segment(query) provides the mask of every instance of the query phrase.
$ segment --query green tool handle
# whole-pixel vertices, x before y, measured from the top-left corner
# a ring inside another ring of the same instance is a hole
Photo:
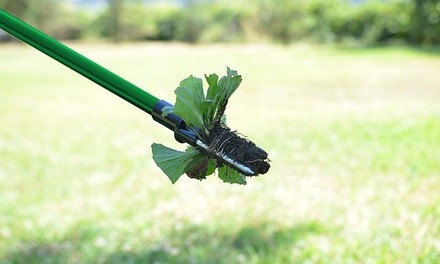
[[[148,113],[151,114],[154,106],[159,100],[159,99],[119,76],[64,45],[58,41],[52,38],[35,28],[29,25],[0,8],[0,28],[24,42],[30,45],[63,64],[120,97]]]

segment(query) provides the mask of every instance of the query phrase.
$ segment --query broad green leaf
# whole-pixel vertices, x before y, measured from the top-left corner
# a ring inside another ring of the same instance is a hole
[[[182,118],[188,125],[195,126],[199,128],[204,127],[204,123],[202,107],[202,103],[205,101],[203,89],[203,83],[202,79],[191,76],[181,82],[179,87],[175,91],[176,96],[177,96],[175,105],[174,106],[174,113]]]
[[[203,80],[200,78],[195,77],[191,75],[187,78],[181,81],[180,84],[181,87],[185,87],[189,88],[195,92],[195,97],[196,101],[201,102],[205,99],[203,88]]]
[[[217,94],[218,92],[218,84],[217,86],[218,80],[218,75],[214,74],[210,74],[209,76],[205,75],[205,78],[209,86],[207,92],[206,100],[213,100]]]
[[[218,169],[218,177],[223,180],[223,182],[231,183],[231,184],[235,183],[245,185],[247,184],[245,176],[239,173],[228,166],[223,166],[219,168]]]
[[[197,149],[192,150],[183,152],[172,149],[160,144],[153,143],[152,146],[153,159],[156,163],[169,178],[174,184],[186,170],[189,163],[191,165],[193,158],[201,154]]]
[[[204,115],[205,116],[206,116],[206,113],[208,113],[212,107],[213,101],[211,100],[208,100],[204,101],[201,105],[201,110],[203,111]],[[207,120],[205,117],[205,124],[206,124]]]
[[[216,160],[211,158],[210,160],[209,158],[208,165],[206,175],[207,176],[208,176],[214,173],[214,172],[216,168],[217,163]]]

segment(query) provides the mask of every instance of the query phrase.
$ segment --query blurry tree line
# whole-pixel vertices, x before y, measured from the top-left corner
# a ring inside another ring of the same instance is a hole
[[[268,40],[285,43],[302,40],[329,43],[345,43],[364,46],[397,43],[436,45],[440,44],[440,0],[386,0],[378,1],[320,0],[235,0],[185,1],[185,5],[156,4],[147,6],[142,0],[109,0],[106,8],[95,10],[80,9],[72,5],[70,1],[50,0],[0,0],[0,7],[14,14],[51,35],[61,39],[110,39],[114,41],[160,40],[165,41],[180,41],[193,43],[204,42],[239,42]]]

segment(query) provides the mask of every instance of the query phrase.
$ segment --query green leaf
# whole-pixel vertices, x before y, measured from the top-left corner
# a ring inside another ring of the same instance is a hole
[[[237,71],[227,68],[227,76],[223,76],[218,83],[218,84],[221,88],[221,93],[217,94],[221,96],[222,100],[228,100],[230,96],[234,93],[241,83],[242,79],[241,75],[237,75]]]
[[[239,173],[228,166],[223,166],[219,168],[218,169],[218,177],[223,180],[223,182],[231,183],[231,184],[235,183],[245,185],[247,184],[245,176]]]
[[[208,165],[207,169],[206,176],[208,176],[214,173],[216,168],[217,163],[216,160],[211,158],[211,159],[208,160]]]
[[[201,105],[201,109],[204,114],[204,116],[207,116],[206,112],[207,113],[208,113],[212,107],[213,103],[213,101],[211,100],[208,100],[204,101]],[[208,121],[209,123],[209,120],[205,118],[205,125],[206,125]]]
[[[169,178],[173,184],[180,178],[180,176],[188,170],[188,166],[192,165],[194,160],[199,156],[203,156],[200,151],[194,148],[188,150],[184,152],[175,150],[167,147],[161,144],[152,143],[152,147],[153,159],[156,163]]]
[[[204,120],[203,115],[202,104],[205,100],[203,89],[203,83],[202,79],[191,76],[180,82],[180,86],[175,90],[176,97],[176,102],[174,106],[174,113],[182,118],[188,125],[193,126],[200,128],[204,128]]]
[[[217,86],[218,80],[218,75],[214,74],[210,74],[209,76],[205,75],[205,78],[209,86],[207,92],[206,100],[213,100],[217,94],[218,92],[218,84]]]
[[[212,129],[213,125],[224,117],[224,111],[227,104],[228,100],[233,93],[237,89],[241,82],[241,76],[237,74],[237,71],[232,70],[229,68],[227,68],[227,75],[222,77],[219,82],[219,77],[215,74],[205,75],[205,79],[209,85],[205,102],[202,105],[202,110],[204,118],[204,122],[205,126],[208,130]]]
[[[207,92],[206,100],[203,105],[204,117],[205,126],[208,130],[212,128],[213,123],[214,125],[214,116],[216,111],[216,107],[213,105],[215,96],[218,94],[219,88],[217,84],[218,84],[218,76],[215,74],[210,74],[209,76],[205,75],[205,78],[209,86]]]
[[[220,78],[216,74],[204,75],[209,86],[205,97],[202,79],[191,76],[181,81],[179,87],[175,90],[176,100],[174,107],[165,109],[164,116],[173,113],[181,117],[187,124],[191,128],[199,128],[207,135],[214,125],[220,122],[226,123],[226,117],[224,113],[228,100],[241,83],[242,79],[240,75],[234,70],[227,68],[227,75]],[[216,160],[201,152],[196,148],[191,146],[187,148],[185,152],[174,150],[159,144],[152,144],[153,158],[158,166],[159,166],[174,184],[182,174],[186,173],[190,178],[203,179],[214,173],[217,166]],[[242,184],[246,184],[246,177],[228,166],[224,165],[218,169],[218,175],[224,182]]]
[[[213,94],[214,97],[212,106],[209,112],[209,118],[212,123],[214,123],[222,118],[226,106],[229,98],[235,91],[241,83],[242,79],[241,75],[237,75],[237,71],[232,70],[229,68],[227,68],[227,76],[223,76],[217,83],[218,89],[216,90],[216,94]]]
[[[203,80],[200,78],[195,77],[191,75],[187,78],[181,81],[180,84],[181,87],[186,87],[192,89],[195,93],[195,97],[196,101],[200,102],[204,101],[205,98],[203,88]]]

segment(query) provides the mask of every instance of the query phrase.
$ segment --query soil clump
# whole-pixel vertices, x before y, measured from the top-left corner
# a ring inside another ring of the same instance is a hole
[[[265,174],[269,170],[270,166],[267,152],[257,146],[251,141],[243,137],[241,137],[234,131],[233,131],[219,123],[210,132],[207,140],[208,148],[208,152],[220,152],[226,154],[226,155],[239,163],[249,167],[255,174],[251,175],[246,176],[255,176],[259,174]]]

